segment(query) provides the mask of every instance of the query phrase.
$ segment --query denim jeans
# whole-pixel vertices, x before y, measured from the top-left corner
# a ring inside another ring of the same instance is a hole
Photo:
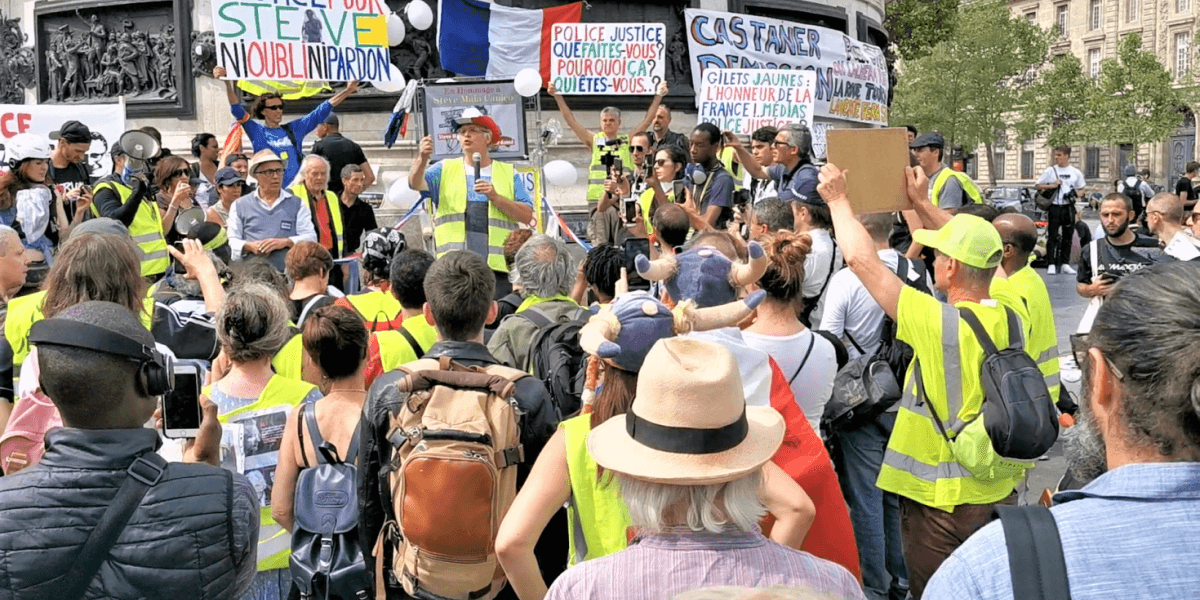
[[[909,591],[901,535],[899,496],[884,492],[875,486],[883,461],[884,454],[896,417],[895,413],[885,413],[854,429],[836,433],[839,447],[837,466],[842,489],[847,502],[858,547],[865,594],[871,600],[903,600]]]

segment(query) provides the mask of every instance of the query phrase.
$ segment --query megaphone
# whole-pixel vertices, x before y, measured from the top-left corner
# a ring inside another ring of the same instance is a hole
[[[118,142],[122,150],[127,157],[127,166],[133,171],[140,171],[149,167],[149,161],[157,157],[161,150],[160,144],[154,137],[140,130],[130,130],[121,135]]]

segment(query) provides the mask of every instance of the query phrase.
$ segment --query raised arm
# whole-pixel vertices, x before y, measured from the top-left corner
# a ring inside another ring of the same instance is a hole
[[[330,98],[328,102],[333,106],[337,106],[343,101],[351,95],[358,89],[359,83],[356,79],[355,81],[350,81],[345,88]]]
[[[231,106],[240,106],[241,101],[236,90],[235,83],[231,80],[224,80],[224,83],[226,90],[228,100]],[[213,68],[213,75],[218,79],[223,79],[226,75],[226,70],[222,67],[218,66]]]
[[[559,94],[552,82],[547,87],[547,91],[555,100],[559,110],[570,128],[581,142],[591,150],[593,146],[593,135],[591,131],[584,127],[577,121],[572,112],[567,105],[564,98]]]
[[[954,215],[931,203],[928,199],[928,190],[929,180],[922,170],[916,167],[906,167],[906,190],[908,198],[913,210],[921,221],[922,228],[936,230],[945,225]]]
[[[427,135],[420,140],[418,153],[412,164],[408,181],[411,189],[418,191],[424,191],[428,189],[427,185],[424,178],[424,174],[434,149],[432,137]]]
[[[669,91],[669,86],[665,81],[660,83],[655,95],[642,122],[637,125],[631,133],[646,132],[651,125],[663,98]]]
[[[738,136],[731,131],[724,131],[723,135],[726,145],[734,149],[740,163],[746,171],[754,178],[763,180],[769,179],[769,175],[765,169],[760,165],[752,154],[745,149]]]

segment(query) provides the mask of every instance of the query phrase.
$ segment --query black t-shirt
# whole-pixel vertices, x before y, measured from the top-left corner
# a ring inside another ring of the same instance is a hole
[[[317,294],[301,299],[295,299],[291,300],[294,308],[293,312],[298,327],[303,325],[303,321],[299,319],[302,312],[306,318],[316,310],[325,306],[333,305],[336,299],[327,295],[321,294]],[[311,300],[313,303],[306,314],[304,310]],[[313,302],[314,297],[317,299]]]
[[[1095,241],[1097,256],[1098,273],[1108,273],[1118,278],[1155,263],[1173,260],[1162,251],[1156,238],[1141,236],[1137,236],[1133,242],[1127,245],[1113,245],[1106,236]],[[1077,282],[1085,284],[1092,284],[1091,248],[1090,244],[1082,249],[1077,269]]]
[[[67,193],[85,185],[91,185],[92,181],[90,172],[85,162],[71,163],[60,169],[55,167],[51,158],[48,162],[48,177],[54,184],[55,198],[61,200],[65,198]],[[50,223],[50,232],[47,236],[56,244],[58,235],[57,228],[54,216],[56,212],[52,209]],[[64,206],[68,222],[73,222],[75,215],[75,205],[71,203]]]
[[[342,203],[341,212],[343,223],[343,241],[344,255],[354,254],[359,248],[363,233],[378,228],[373,208],[367,203],[361,200],[356,200],[354,204],[348,207]]]
[[[1175,185],[1175,194],[1184,193],[1186,194],[1185,199],[1189,201],[1197,200],[1200,196],[1196,191],[1191,180],[1185,176],[1180,178]]]
[[[344,188],[341,177],[342,168],[349,164],[361,165],[367,161],[361,146],[338,133],[332,133],[314,143],[312,153],[323,157],[330,162],[330,173],[328,189],[340,195]]]

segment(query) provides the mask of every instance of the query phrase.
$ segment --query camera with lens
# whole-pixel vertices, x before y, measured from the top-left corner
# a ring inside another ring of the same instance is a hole
[[[601,163],[607,169],[611,170],[614,165],[614,160],[618,158],[617,150],[625,142],[620,138],[611,140],[607,140],[600,149],[601,155]]]

